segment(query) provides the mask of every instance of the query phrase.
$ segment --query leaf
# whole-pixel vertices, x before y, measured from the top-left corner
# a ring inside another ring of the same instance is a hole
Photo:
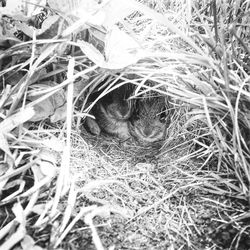
[[[15,26],[15,25],[12,24],[9,18],[6,17],[1,19],[3,19],[2,23],[1,21],[0,30],[0,36],[1,40],[0,41],[3,42],[9,39],[10,38],[16,38],[14,34],[17,30]],[[1,11],[0,13],[0,18],[1,16]]]
[[[102,25],[106,28],[110,28],[116,23],[123,19],[134,12],[135,12],[135,8],[133,4],[133,2],[122,0],[111,0],[106,3],[101,10],[105,12],[105,20],[104,20]]]
[[[66,117],[66,104],[65,93],[63,89],[61,89],[51,96],[50,96],[46,99],[34,105],[35,115],[29,120],[34,122],[46,119],[50,117],[51,121],[52,122],[56,122],[60,120],[64,120]],[[41,97],[43,96],[38,94],[36,94],[37,90],[46,89],[50,87],[56,85],[52,82],[45,82],[42,84],[34,84],[32,85],[33,89],[29,94],[27,99],[31,101],[35,101]]]
[[[52,15],[54,16],[48,16],[50,17],[46,18],[42,24],[42,25],[41,29],[37,29],[23,22],[16,22],[16,27],[17,29],[22,31],[23,33],[32,38],[33,36],[34,31],[36,32],[36,36],[40,36],[46,32],[49,33],[49,36],[46,36],[47,39],[57,35],[58,31],[58,25],[56,25],[60,20],[60,16],[56,15]]]
[[[93,62],[97,65],[101,67],[105,62],[104,61],[104,57],[93,45],[88,43],[84,41],[78,41],[78,44],[83,53]]]
[[[21,31],[26,35],[32,38],[33,36],[33,34],[36,29],[34,27],[30,26],[27,24],[23,22],[16,22],[16,29],[17,29]]]
[[[105,50],[105,54],[108,68],[123,68],[132,64],[134,64],[143,56],[144,56],[145,51],[141,53],[141,48],[139,43],[134,40],[131,36],[123,31],[119,30],[118,26],[114,26],[107,36],[105,44],[106,44]]]
[[[70,13],[75,15],[76,16],[80,17],[86,13],[83,12],[92,13],[90,12],[94,12],[98,9],[99,3],[98,5],[98,1],[94,0],[84,0],[80,1],[72,0],[60,0],[62,1],[54,0],[47,0],[48,5],[53,9],[60,12],[67,14]]]
[[[135,64],[139,60],[145,56],[146,52],[141,49],[139,44],[130,36],[124,32],[120,30],[115,25],[112,30],[106,36],[104,52],[106,58],[102,55],[98,49],[91,44],[84,41],[78,41],[79,46],[85,55],[92,61],[97,65],[102,68],[111,69],[121,69],[130,65]]]
[[[133,2],[130,2],[122,0],[112,0],[108,1],[104,4],[98,4],[98,1],[94,0],[86,0],[73,4],[68,1],[68,9],[64,10],[64,8],[57,6],[61,11],[66,12],[69,10],[73,13],[72,14],[80,18],[84,15],[91,15],[88,19],[88,23],[105,27],[107,30],[111,29],[113,25],[126,17],[135,11],[134,7]],[[70,2],[76,2],[75,0]]]
[[[41,13],[38,11],[42,8],[38,6],[45,6],[46,4],[46,0],[32,0],[32,3],[29,2],[25,0],[7,0],[6,2],[6,6],[4,7],[0,7],[0,14],[2,14],[10,16],[15,19],[21,21],[26,21],[28,17],[30,17],[35,14],[35,10],[37,13]]]
[[[42,24],[42,26],[38,33],[36,34],[40,35],[51,29],[53,26],[54,30],[49,31],[55,35],[53,36],[57,35],[58,31],[58,25],[54,25],[61,20],[60,16],[58,15],[54,15],[52,16],[48,16],[48,18],[46,18]],[[54,29],[57,28],[57,30]]]
[[[26,1],[27,3],[27,11],[26,15],[29,17],[31,17],[33,15],[40,14],[43,9],[46,5],[47,0],[32,0],[32,4],[31,1]]]
[[[7,15],[11,16],[12,17],[16,15],[23,15],[23,11],[25,10],[25,1],[23,0],[7,0],[6,2],[6,6],[4,7],[0,7],[0,14]]]
[[[54,177],[56,173],[56,168],[55,168],[57,161],[57,155],[55,152],[45,149],[41,149],[37,156],[40,157],[41,161],[40,167],[41,173],[45,176]]]

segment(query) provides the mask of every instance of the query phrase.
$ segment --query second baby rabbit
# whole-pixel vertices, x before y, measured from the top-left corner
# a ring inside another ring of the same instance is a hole
[[[160,96],[158,97],[148,97],[137,101],[136,106],[134,113],[129,122],[129,131],[131,135],[141,143],[145,144],[157,142],[163,140],[165,137],[167,125],[167,117],[166,102],[164,97]]]
[[[107,95],[98,101],[93,108],[92,113],[96,119],[87,118],[86,122],[91,132],[95,133],[93,134],[99,134],[101,130],[109,134],[116,136],[121,139],[125,140],[129,138],[130,136],[128,125],[128,120],[131,116],[132,112],[132,102],[127,99],[130,90],[128,86],[123,85],[111,92]],[[97,131],[97,133],[91,130]],[[98,126],[100,128],[99,131]]]

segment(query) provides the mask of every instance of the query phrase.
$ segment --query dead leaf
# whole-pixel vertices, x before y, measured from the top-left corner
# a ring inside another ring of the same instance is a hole
[[[46,99],[34,105],[35,115],[29,120],[34,122],[50,118],[51,122],[56,122],[60,120],[64,120],[66,117],[66,103],[65,90],[61,89],[51,96],[50,96]],[[27,98],[27,99],[31,101],[35,101],[41,97],[43,95],[37,94],[39,95],[36,94],[37,90],[47,89],[48,88],[56,85],[52,82],[43,82],[45,83],[35,84],[32,85],[33,89],[29,94]]]

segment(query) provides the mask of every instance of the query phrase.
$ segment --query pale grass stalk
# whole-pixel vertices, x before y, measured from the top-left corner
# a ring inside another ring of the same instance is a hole
[[[55,248],[59,246],[59,245],[66,236],[71,230],[77,222],[78,220],[82,219],[82,218],[85,214],[89,213],[93,210],[97,208],[97,206],[95,205],[91,205],[93,206],[84,207],[83,206],[79,212],[69,224],[62,233],[59,237],[55,243],[54,248],[55,246]]]
[[[57,178],[56,193],[54,199],[53,205],[51,211],[51,216],[54,216],[56,213],[60,198],[68,189],[69,180],[68,179],[69,175],[70,157],[71,141],[71,136],[73,109],[72,105],[73,103],[73,85],[74,77],[73,77],[75,62],[73,57],[69,61],[67,78],[69,82],[67,94],[67,118],[66,122],[67,124],[67,128],[66,135],[67,133],[66,145],[63,151],[63,155],[62,162],[58,179]]]
[[[104,207],[98,208],[97,206],[97,208],[93,210],[85,216],[84,220],[89,226],[91,230],[92,234],[92,238],[94,243],[97,250],[104,250],[104,248],[101,241],[96,229],[95,224],[94,226],[93,220],[95,216],[101,214],[99,213],[103,213],[103,209]]]
[[[215,179],[219,181],[221,183],[227,184],[225,185],[231,188],[231,189],[238,193],[242,192],[241,191],[241,189],[235,185],[231,183],[230,184],[230,179],[221,178],[218,174],[212,173],[211,172],[211,176]],[[231,181],[235,181],[233,178]]]
[[[200,54],[202,55],[204,54],[202,50],[195,44],[191,38],[190,38],[183,32],[179,29],[167,18],[153,10],[142,4],[136,2],[132,0],[127,1],[137,10],[141,12],[146,15],[146,16],[158,21],[160,23],[164,25],[174,33],[177,34],[185,41],[195,50]]]
[[[206,156],[206,158],[206,159],[199,169],[198,170],[200,171],[208,164],[211,159],[213,159],[214,155],[214,154],[215,153],[212,149],[208,151],[203,153],[200,157],[205,157]],[[207,157],[206,155],[207,155],[208,155]]]
[[[46,218],[46,215],[49,214],[49,210],[50,211],[54,201],[52,200],[50,200],[45,202],[44,208],[42,212],[37,220],[34,225],[34,227],[40,227],[44,224],[49,222],[50,220],[51,222],[51,218],[48,215]],[[59,214],[59,212],[57,212],[57,214],[53,217],[57,217]]]
[[[22,173],[26,171],[30,168],[35,164],[37,164],[38,160],[34,160],[30,162],[25,165],[18,168],[19,169],[14,169],[8,170],[8,171],[5,175],[1,176],[0,177],[0,183],[5,180],[13,177]]]
[[[26,234],[26,219],[23,208],[22,207],[20,203],[15,203],[12,208],[12,210],[15,216],[15,219],[11,221],[15,222],[13,223],[11,228],[9,227],[9,230],[14,228],[15,226],[15,232],[10,235],[0,247],[5,250],[9,250],[13,248],[13,246],[20,242],[24,237]],[[10,223],[7,225],[10,226],[12,224]],[[6,227],[5,230],[7,229]]]
[[[70,188],[67,202],[67,206],[63,215],[63,217],[61,225],[59,231],[61,234],[64,231],[71,217],[75,204],[76,204],[76,200],[78,192],[74,190],[76,189],[75,188],[74,179],[73,180],[70,184]]]
[[[236,240],[235,249],[239,249],[240,240],[242,239],[242,236],[246,230],[245,236],[246,235],[248,235],[248,231],[247,233],[246,229],[250,228],[250,227],[249,225],[245,225],[247,226],[242,227],[242,229],[237,233],[232,241],[231,246],[229,247],[233,247],[233,244]]]
[[[14,99],[14,100],[11,105],[8,115],[12,114],[21,100],[22,96],[23,98],[22,109],[24,109],[27,92],[27,87],[29,86],[30,82],[31,79],[37,69],[40,57],[41,58],[44,59],[48,56],[45,50],[44,52],[46,53],[40,55],[38,59],[34,62],[35,58],[36,43],[32,43],[32,47],[31,56],[29,62],[29,70],[22,82],[20,87],[18,90],[17,96]],[[33,39],[37,39],[35,38],[35,32],[33,32]],[[46,57],[43,58],[42,55]],[[50,54],[52,52],[51,50]]]
[[[207,180],[207,181],[212,178],[208,178],[208,177],[206,178],[202,176],[203,177],[199,177],[194,174],[191,174],[187,171],[182,170],[181,168],[176,166],[177,165],[173,165],[173,169],[174,168],[184,175],[190,177],[192,181],[197,181],[201,182]]]
[[[204,96],[202,97],[203,103],[203,105],[204,109],[208,124],[210,130],[213,135],[215,142],[218,147],[218,149],[220,149],[220,145],[218,140],[214,129],[212,123],[209,112],[207,104],[207,102]]]
[[[4,237],[12,230],[14,230],[12,229],[16,226],[16,222],[15,220],[11,220],[10,222],[0,229],[0,238],[2,241]]]
[[[180,219],[180,227],[185,226],[183,227],[187,228],[188,232],[186,232],[186,241],[189,242],[190,242],[189,238],[189,234],[192,233],[192,232],[189,226],[188,227],[188,222],[186,220],[185,216],[187,211],[186,210],[185,203],[184,205],[180,205],[179,204],[179,208],[181,206]],[[180,204],[184,203],[186,202],[182,200],[186,200],[182,197],[180,199]]]
[[[18,126],[22,124],[32,118],[35,114],[34,108],[32,107],[27,107],[23,109],[22,109],[17,113],[7,117],[7,118],[0,123],[0,131],[3,133],[7,133],[9,132]]]
[[[192,224],[191,225],[195,230],[200,237],[202,234],[197,226],[196,226],[195,222],[194,222],[192,217],[190,213],[191,212],[189,211],[194,209],[191,207],[189,208],[185,203],[185,211],[187,215],[189,220]],[[191,231],[191,235],[193,234],[192,229],[189,231]],[[190,223],[187,223],[187,225],[188,227]]]
[[[23,239],[26,234],[26,230],[24,225],[20,224],[15,231],[0,247],[1,247],[1,249],[5,250],[9,250],[13,249],[13,247]]]
[[[20,187],[14,192],[9,195],[3,199],[0,201],[4,203],[6,202],[9,202],[13,199],[24,190],[25,184],[26,183],[22,180],[17,180],[15,184],[19,184],[18,186]],[[21,183],[18,183],[19,182]]]
[[[38,191],[41,187],[46,186],[49,182],[50,184],[53,178],[49,177],[51,176],[47,176],[45,177],[40,181],[38,182],[32,187],[25,192],[20,195],[20,197],[26,197],[32,195],[33,193]]]
[[[247,164],[241,145],[240,133],[238,120],[239,106],[241,93],[244,86],[246,85],[247,81],[243,81],[245,82],[241,84],[240,89],[237,95],[235,106],[235,116],[231,118],[235,118],[234,119],[235,128],[236,132],[237,148],[239,152],[241,162],[243,166],[244,171],[248,179],[249,182],[250,180],[250,168]],[[250,187],[246,188],[246,192],[248,190],[249,192],[249,188]],[[247,78],[250,79],[250,77]]]
[[[4,104],[9,96],[11,92],[11,87],[12,86],[8,85],[2,90],[0,98],[0,110]],[[0,118],[4,119],[2,118],[4,118],[3,114],[0,114]]]
[[[203,184],[204,186],[204,190],[214,194],[221,195],[226,195],[226,194],[230,195],[230,191],[227,191],[214,185],[214,184],[208,182],[204,182]]]
[[[201,197],[202,200],[206,201],[209,206],[209,203],[211,207],[212,205],[210,203],[216,204],[215,205],[217,208],[218,206],[226,209],[230,209],[231,207],[231,205],[223,204],[225,203],[216,200],[210,199],[212,198]]]
[[[26,216],[27,216],[31,213],[33,208],[36,204],[39,198],[40,190],[38,190],[32,194],[27,205],[24,210],[25,217]]]

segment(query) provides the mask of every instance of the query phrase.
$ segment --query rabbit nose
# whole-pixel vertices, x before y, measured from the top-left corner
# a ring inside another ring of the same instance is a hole
[[[142,131],[144,136],[147,137],[149,137],[151,134],[151,129],[147,127]]]

